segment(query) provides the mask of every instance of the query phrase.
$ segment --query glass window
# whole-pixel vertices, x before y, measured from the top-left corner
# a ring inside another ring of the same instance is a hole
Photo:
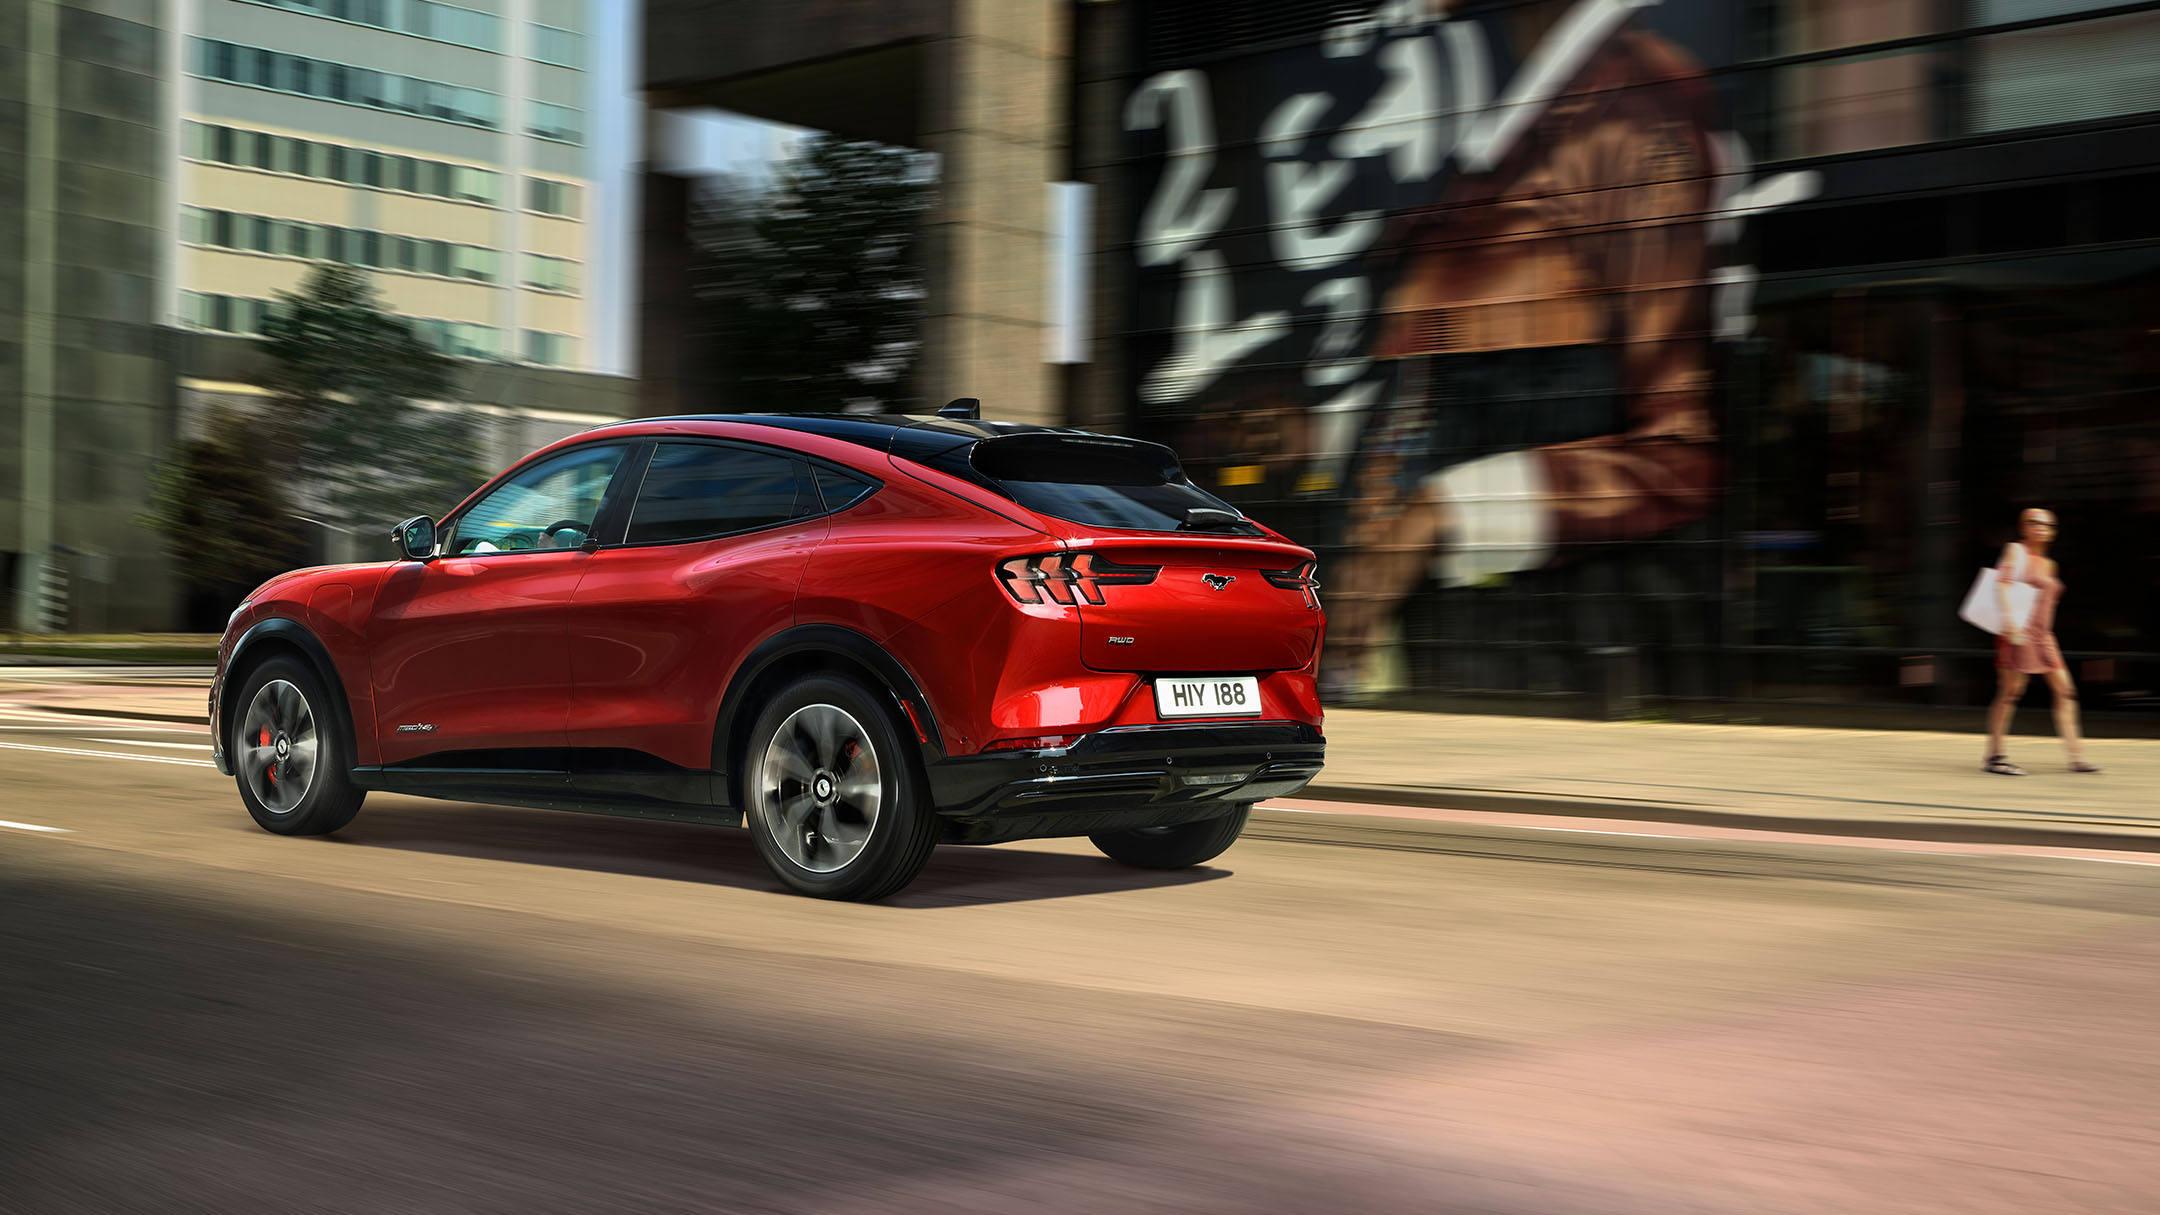
[[[420,163],[411,157],[398,157],[398,188],[407,192],[417,193],[421,191],[420,170]]]
[[[529,33],[531,41],[529,54],[532,59],[545,63],[574,68],[582,67],[582,37],[573,31],[536,23],[529,23]]]
[[[570,260],[535,254],[527,254],[524,285],[544,290],[570,292],[576,291],[576,263]]]
[[[524,357],[526,362],[546,366],[566,366],[571,362],[574,350],[574,339],[564,335],[538,330],[524,330]]]
[[[1865,45],[1932,33],[1942,28],[1943,5],[1937,0],[1789,0],[1780,4],[1753,6],[1766,25],[1766,53],[1774,56]]]
[[[585,541],[596,519],[608,485],[625,451],[619,444],[565,451],[513,474],[452,523],[443,548],[450,555],[575,548]]]
[[[233,228],[234,214],[223,211],[212,211],[208,213],[210,221],[210,243],[222,247],[231,247],[234,243]]]
[[[633,509],[627,538],[630,543],[663,543],[716,536],[782,522],[800,513],[796,462],[776,454],[707,444],[663,443],[656,448]]]
[[[578,185],[537,177],[527,177],[526,209],[545,214],[574,217],[577,211],[580,191]]]
[[[1914,144],[1934,138],[1947,123],[1946,100],[1936,85],[1949,61],[1945,52],[1930,46],[1793,65],[1775,71],[1776,129],[1770,133],[1771,154],[1778,157],[1807,157]]]
[[[931,458],[931,465],[980,482],[986,477],[1005,496],[1035,512],[1092,526],[1165,531],[1186,530],[1195,508],[1238,515],[1235,508],[1192,484],[1170,450],[1151,443],[1110,441],[1041,433],[992,437],[965,449],[965,466],[947,467],[958,455]],[[1259,534],[1249,522],[1219,529],[1239,534]]]
[[[821,496],[824,510],[837,511],[853,504],[875,489],[874,485],[851,476],[821,466],[814,469],[815,482]]]
[[[2123,16],[1975,38],[1970,44],[1971,129],[1982,132],[2102,118],[2160,108],[2160,75],[2152,67],[2160,58],[2160,13],[2140,13]]]
[[[546,102],[533,102],[527,133],[535,137],[577,144],[582,138],[582,110]]]

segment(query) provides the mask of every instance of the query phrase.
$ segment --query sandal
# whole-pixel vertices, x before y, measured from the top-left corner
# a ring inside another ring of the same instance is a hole
[[[2104,769],[2083,760],[2076,760],[2070,764],[2069,771],[2076,773],[2100,773]]]
[[[2028,774],[2025,770],[2009,761],[2005,755],[1995,755],[1987,758],[1983,765],[1983,771],[1992,774],[2011,776],[2023,776]]]

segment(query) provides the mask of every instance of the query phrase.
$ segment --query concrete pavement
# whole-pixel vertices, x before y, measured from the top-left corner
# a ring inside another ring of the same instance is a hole
[[[2160,849],[2160,740],[2103,740],[2088,744],[2088,757],[2106,769],[2096,776],[2068,773],[2059,742],[2044,734],[2016,735],[2008,750],[2033,775],[2011,779],[1979,771],[1983,741],[1975,734],[1640,722],[1607,723],[1520,717],[1334,709],[1328,715],[1329,764],[1304,801],[1463,811],[1620,818],[1801,832],[1919,839]],[[0,669],[0,712],[201,724],[208,678],[186,668],[112,668],[90,671]],[[2048,715],[2038,695],[2020,716],[2027,730],[2047,729]]]
[[[1209,867],[1167,874],[1122,869],[1077,839],[937,851],[918,883],[883,905],[826,904],[781,893],[740,831],[379,796],[337,837],[289,840],[258,830],[200,755],[202,728],[21,711],[0,737],[0,989],[0,1212],[704,1213],[890,1215],[1346,1213],[1480,1215],[2146,1212],[2160,1157],[2160,1057],[2149,1028],[2160,977],[2160,896],[2151,861],[1916,854],[1914,847],[1590,834],[1418,821],[1419,846],[1333,848],[1256,833]]]

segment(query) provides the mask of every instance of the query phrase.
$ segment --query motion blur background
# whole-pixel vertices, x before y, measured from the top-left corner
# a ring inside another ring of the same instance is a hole
[[[272,339],[322,262],[363,269],[380,309],[451,360],[446,389],[415,394],[474,477],[587,424],[657,412],[926,407],[977,395],[988,417],[1112,430],[1173,443],[1199,482],[1321,553],[1324,583],[1387,543],[1391,505],[1428,482],[1446,486],[1462,516],[1400,595],[1382,595],[1384,644],[1338,687],[1392,703],[1751,717],[1898,713],[1945,725],[1987,698],[1993,656],[1954,607],[2029,504],[2057,510],[2067,595],[2057,629],[2098,729],[2151,732],[2160,705],[2160,4],[2049,0],[1393,0],[1374,4],[1283,0],[0,0],[0,555],[5,619],[25,634],[214,631],[247,585],[188,572],[210,537],[158,514],[184,454],[201,475],[270,487],[282,529],[259,546],[280,562],[387,557],[386,527],[299,475],[283,444],[295,352]],[[403,512],[441,514],[476,480]]]

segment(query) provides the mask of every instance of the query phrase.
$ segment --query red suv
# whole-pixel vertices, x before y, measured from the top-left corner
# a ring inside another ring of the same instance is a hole
[[[1191,484],[1169,448],[1130,439],[966,417],[747,415],[646,419],[594,429],[534,453],[437,522],[417,517],[395,530],[399,561],[301,570],[265,583],[232,614],[209,699],[217,761],[260,826],[283,835],[328,834],[351,821],[367,790],[748,826],[763,861],[794,891],[831,898],[882,898],[910,882],[936,845],[1085,834],[1115,860],[1160,869],[1205,863],[1234,842],[1253,802],[1298,791],[1321,769],[1323,745],[1315,672],[1324,626],[1312,555]]]

